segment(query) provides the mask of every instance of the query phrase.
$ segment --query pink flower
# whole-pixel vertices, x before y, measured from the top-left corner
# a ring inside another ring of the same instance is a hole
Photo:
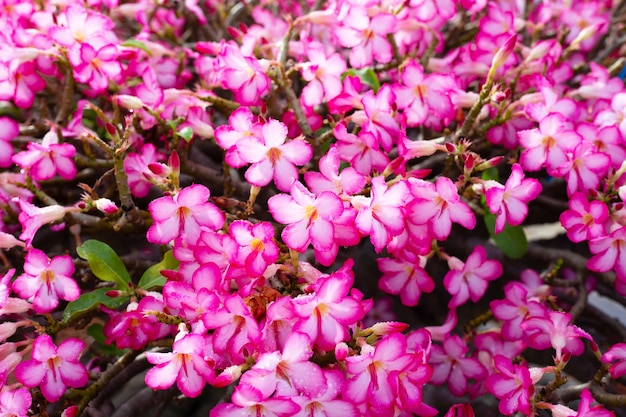
[[[609,156],[602,152],[598,152],[593,144],[587,141],[582,141],[573,151],[568,161],[555,170],[555,174],[559,176],[564,176],[567,182],[567,191],[570,196],[575,192],[578,191],[588,194],[590,190],[599,190],[600,182],[606,175],[611,163]]]
[[[261,136],[261,125],[257,120],[258,118],[252,114],[248,107],[238,107],[229,117],[227,125],[218,126],[215,130],[215,140],[220,147],[226,150],[225,160],[230,167],[237,168],[244,166],[247,162],[243,160],[237,151],[240,140],[249,136],[256,137],[260,140],[257,136]]]
[[[269,92],[270,88],[270,80],[264,72],[259,62],[255,57],[249,56],[244,56],[238,47],[230,43],[225,43],[217,58],[217,62],[219,70],[219,78],[223,87],[232,90],[235,96],[235,101],[243,105],[253,105],[257,103],[262,96]]]
[[[362,125],[364,131],[373,134],[384,151],[389,152],[402,135],[399,124],[394,116],[394,109],[396,100],[396,96],[390,86],[386,84],[375,94],[369,90],[361,99],[364,110],[356,112],[352,117],[354,121],[364,117]]]
[[[381,63],[386,63],[391,61],[393,57],[393,53],[391,45],[387,39],[386,36],[394,31],[396,20],[394,15],[380,11],[378,12],[370,19],[366,8],[359,5],[351,5],[348,13],[343,16],[342,24],[334,30],[340,44],[345,47],[350,48],[349,60],[351,65],[356,68],[361,68],[370,65],[374,59]]]
[[[0,63],[0,100],[12,100],[17,107],[25,109],[31,108],[34,102],[35,94],[46,87],[46,83],[37,72],[37,68],[35,61],[21,62],[17,59],[13,59],[9,64]]]
[[[439,240],[446,240],[451,231],[452,222],[458,223],[469,229],[474,229],[476,222],[476,218],[467,204],[462,201],[454,184],[448,177],[438,177],[435,184],[421,180],[410,181],[412,199],[408,202],[407,211],[409,220],[416,224],[429,224],[434,237]]]
[[[422,293],[429,293],[433,291],[435,287],[435,283],[424,269],[428,259],[427,257],[418,255],[418,262],[399,259],[387,258],[378,258],[377,261],[379,268],[383,274],[379,281],[379,288],[387,293],[396,295],[400,294],[402,304],[409,306],[417,306]]]
[[[576,191],[570,198],[568,202],[569,209],[563,212],[560,216],[560,222],[566,230],[568,238],[572,241],[576,243],[604,236],[607,222],[609,218],[609,211],[607,206],[603,201],[594,200],[590,202],[585,194]]]
[[[279,251],[278,247],[274,241],[274,229],[271,223],[264,222],[260,222],[254,225],[249,222],[241,220],[237,220],[229,225],[229,232],[239,246],[237,257],[239,264],[245,268],[247,273],[252,277],[261,276],[270,264],[274,263],[278,259]]]
[[[124,168],[128,178],[128,183],[133,195],[140,198],[147,196],[152,185],[150,177],[154,176],[149,169],[149,165],[158,162],[158,154],[155,146],[150,143],[146,143],[141,148],[140,153],[129,153],[124,160]]]
[[[340,77],[346,70],[346,66],[344,58],[338,53],[327,56],[323,45],[317,42],[312,42],[306,46],[306,52],[309,62],[302,65],[302,75],[303,79],[309,82],[303,89],[302,94],[302,101],[307,107],[312,107],[321,103],[325,100],[329,101],[340,94],[342,91],[342,82]]]
[[[378,139],[371,132],[359,132],[358,136],[348,132],[344,124],[340,123],[336,125],[333,133],[337,140],[336,148],[341,159],[350,163],[350,166],[354,168],[357,172],[363,175],[370,175],[373,169],[381,172],[389,165],[389,160],[385,153],[380,150]]]
[[[312,156],[311,146],[303,140],[296,139],[285,142],[287,138],[287,128],[283,123],[271,118],[261,129],[261,135],[258,139],[253,137],[247,137],[237,142],[238,153],[244,161],[252,164],[245,174],[246,179],[252,184],[261,187],[270,183],[273,179],[278,189],[284,192],[289,192],[291,187],[298,178],[298,172],[296,165],[304,165],[309,162]]]
[[[611,365],[610,369],[610,373],[613,379],[617,379],[622,377],[622,376],[626,375],[626,343],[619,343],[612,346],[602,357],[602,362],[609,363],[616,362]]]
[[[605,272],[614,270],[616,274],[616,288],[618,293],[626,296],[626,227],[622,227],[615,230],[608,235],[605,235],[594,238],[589,242],[589,246],[590,252],[594,255],[587,261],[587,266],[590,270],[598,272]]]
[[[532,171],[538,171],[545,165],[549,174],[553,175],[559,167],[568,161],[567,153],[572,152],[582,139],[576,132],[572,130],[569,123],[565,117],[559,113],[550,113],[540,121],[539,129],[535,129],[525,130],[518,132],[519,141],[524,149],[520,157],[520,163],[525,170]]]
[[[14,373],[19,382],[29,388],[39,387],[46,400],[50,402],[57,402],[65,392],[67,387],[79,388],[87,384],[88,376],[86,368],[79,360],[82,352],[85,348],[85,343],[79,339],[73,338],[66,339],[57,348],[49,335],[44,334],[37,337],[33,343],[32,359],[24,361],[17,365]]]
[[[57,133],[53,131],[49,131],[44,137],[41,144],[34,142],[30,142],[26,151],[19,152],[13,156],[13,162],[22,168],[28,170],[32,178],[37,181],[50,179],[58,173],[63,179],[70,180],[74,178],[76,174],[76,168],[72,159],[76,152],[74,146],[70,144],[59,144],[59,139]]]
[[[507,223],[513,226],[520,225],[524,220],[528,213],[527,203],[534,199],[541,193],[542,187],[538,180],[535,179],[525,178],[524,172],[519,164],[513,164],[511,174],[503,187],[499,185],[489,187],[485,193],[486,203],[492,213],[497,215],[495,227],[495,234],[500,233],[505,227]]]
[[[223,226],[225,219],[224,214],[214,205],[207,201],[210,196],[210,190],[201,184],[195,184],[183,189],[178,193],[172,196],[165,196],[153,201],[149,205],[149,210],[154,220],[153,224],[147,232],[147,237],[150,243],[167,244],[179,236],[184,236],[187,241],[194,242],[198,239],[203,227],[213,230],[218,230]]]
[[[71,276],[74,272],[74,265],[72,259],[69,255],[57,256],[49,259],[44,252],[37,249],[31,248],[26,255],[24,266],[24,274],[17,277],[12,286],[13,290],[21,297],[26,299],[34,296],[33,305],[36,312],[40,314],[50,312],[58,306],[60,298],[67,301],[74,301],[80,297],[80,288]]]
[[[529,346],[538,349],[546,349],[550,347],[554,348],[556,352],[555,360],[557,364],[563,361],[563,355],[564,351],[572,355],[579,355],[583,353],[585,347],[580,338],[591,340],[591,336],[578,327],[571,324],[572,316],[568,313],[554,311],[550,311],[546,315],[533,317],[527,320],[522,324]]]
[[[377,253],[378,253],[391,241],[392,237],[401,233],[404,227],[404,214],[403,210],[406,200],[409,196],[408,188],[405,182],[400,181],[389,188],[383,176],[375,176],[371,182],[372,187],[370,197],[360,196],[355,196],[351,197],[351,204],[358,210],[358,214],[356,218],[356,225],[359,231],[365,235],[370,235],[370,239]]]
[[[355,324],[364,317],[365,313],[360,300],[348,294],[354,282],[354,276],[351,269],[353,262],[349,260],[344,266],[334,273],[327,277],[319,279],[316,284],[317,289],[315,293],[300,295],[293,299],[293,305],[295,312],[299,319],[295,325],[294,330],[308,335],[311,340],[321,349],[328,351],[333,350],[338,343],[349,339],[348,326]]]
[[[524,333],[522,327],[522,323],[529,318],[535,316],[543,316],[545,313],[545,308],[540,304],[533,300],[529,300],[528,293],[522,284],[518,282],[509,282],[505,287],[506,299],[491,301],[490,306],[495,318],[503,322],[501,332],[503,337],[508,340],[517,340],[521,339]]]
[[[219,404],[212,409],[210,413],[210,417],[242,417],[246,416],[265,417],[292,417],[300,411],[301,407],[288,397],[275,396],[269,397],[273,393],[266,394],[257,388],[247,384],[239,384],[235,390],[231,398],[232,403],[223,403]]]
[[[325,384],[325,388],[317,395],[293,397],[293,400],[297,402],[302,408],[300,412],[293,417],[359,417],[360,415],[352,402],[339,398],[343,392],[345,385],[345,378],[342,371],[324,369]]]
[[[534,387],[528,367],[523,365],[514,365],[507,357],[500,355],[494,355],[494,361],[495,367],[499,372],[491,375],[487,378],[486,385],[489,391],[500,400],[498,407],[499,411],[506,415],[511,415],[517,412],[528,415],[531,415],[531,408],[530,401],[534,393]]]
[[[473,378],[479,380],[487,377],[487,371],[477,359],[465,357],[469,350],[466,343],[457,335],[453,335],[447,334],[441,347],[437,345],[433,345],[431,353],[431,358],[429,362],[433,367],[434,371],[431,381],[434,384],[440,385],[447,381],[450,391],[457,396],[462,396],[467,391],[468,383],[467,378]]]
[[[339,154],[336,146],[331,146],[326,154],[319,160],[319,172],[311,171],[305,173],[304,176],[306,183],[314,194],[319,195],[325,191],[330,191],[340,196],[344,193],[350,195],[355,194],[362,190],[366,183],[366,178],[351,166],[342,169],[340,173],[340,163]]]
[[[10,118],[6,117],[0,117],[0,168],[9,168],[12,164],[13,146],[11,141],[19,135],[19,126],[17,122]]]
[[[30,392],[25,388],[18,388],[16,389],[3,389],[0,393],[0,416],[7,417],[27,417],[29,408],[31,407],[32,399]]]
[[[115,81],[120,77],[122,70],[118,57],[117,47],[112,44],[107,44],[97,49],[87,42],[80,45],[80,52],[73,60],[70,54],[70,59],[74,67],[74,76],[78,82],[89,84],[90,88],[97,92],[105,91],[108,87],[110,81]]]
[[[146,352],[146,357],[151,364],[158,365],[148,371],[145,377],[145,384],[154,389],[164,390],[169,388],[175,383],[182,393],[189,398],[194,398],[201,394],[205,385],[212,382],[216,374],[209,364],[212,358],[206,356],[205,345],[205,336],[198,334],[189,334],[185,329],[178,332],[173,345],[171,353]]]
[[[330,265],[334,259],[338,249],[337,245],[334,239],[334,229],[333,220],[339,218],[344,210],[342,201],[337,195],[329,191],[324,191],[317,197],[311,193],[299,182],[295,182],[291,189],[291,195],[279,194],[270,198],[268,202],[269,210],[273,217],[280,223],[288,225],[281,234],[283,241],[291,248],[299,252],[304,252],[309,244],[312,244],[319,261],[326,265]]]
[[[364,346],[360,355],[346,357],[346,368],[350,377],[347,381],[347,385],[344,396],[355,404],[369,403],[374,409],[383,410],[391,409],[396,400],[397,393],[395,389],[396,385],[391,383],[390,373],[403,371],[409,365],[413,358],[407,351],[407,343],[405,335],[395,333],[384,337],[373,349],[369,346]]]
[[[503,270],[501,264],[496,260],[487,260],[485,248],[477,245],[464,263],[453,257],[448,261],[451,269],[444,277],[444,286],[452,296],[448,306],[452,308],[461,305],[470,299],[475,303],[483,296],[487,289],[489,281],[496,279],[502,274]]]
[[[22,198],[16,197],[21,210],[18,219],[24,229],[18,238],[26,242],[26,247],[30,247],[32,241],[39,228],[46,224],[62,220],[67,213],[72,212],[81,211],[76,207],[64,207],[57,205],[48,206],[41,208],[35,206],[27,202]]]

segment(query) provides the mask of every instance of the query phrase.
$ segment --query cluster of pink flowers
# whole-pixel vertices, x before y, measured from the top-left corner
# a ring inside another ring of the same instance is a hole
[[[97,315],[108,321],[92,328],[106,344],[143,353],[150,364],[144,383],[157,391],[176,386],[185,397],[196,398],[207,388],[236,384],[231,396],[213,407],[209,416],[434,416],[439,411],[429,404],[425,385],[445,385],[460,403],[448,405],[447,416],[474,416],[467,399],[493,395],[502,414],[533,416],[546,409],[554,416],[611,417],[597,392],[626,373],[626,343],[601,346],[576,322],[577,308],[559,304],[557,285],[593,291],[593,279],[554,280],[558,267],[541,275],[534,268],[512,273],[503,254],[485,236],[515,240],[535,201],[550,184],[557,184],[568,200],[558,219],[572,243],[585,243],[591,256],[577,274],[609,275],[619,298],[626,295],[626,87],[612,67],[589,61],[601,43],[613,40],[612,24],[623,28],[618,1],[586,0],[580,8],[570,1],[524,2],[505,0],[364,0],[226,2],[199,0],[176,2],[99,0],[50,2],[0,0],[0,105],[0,168],[0,251],[6,271],[0,282],[0,417],[45,413],[46,402],[63,404],[68,417],[84,412],[96,390],[118,367],[85,366],[97,351],[78,338],[57,339],[58,332]],[[410,308],[437,291],[450,311],[443,325],[417,328],[395,320],[375,322],[378,301],[359,291],[354,259],[340,262],[346,250],[364,243],[373,246],[380,275],[377,288]],[[139,234],[144,248],[162,247],[163,260],[135,280],[112,250],[79,245],[83,236],[104,230]],[[584,355],[588,345],[599,361],[597,376],[579,389],[577,412],[550,394],[564,384],[570,358]],[[79,244],[48,255],[40,229],[68,230]],[[461,311],[482,302],[489,312],[470,324]],[[550,363],[529,364],[527,350],[549,350]],[[490,283],[507,276],[503,297],[494,300]],[[616,44],[602,60],[615,62],[624,47]],[[101,283],[87,277],[76,249]]]

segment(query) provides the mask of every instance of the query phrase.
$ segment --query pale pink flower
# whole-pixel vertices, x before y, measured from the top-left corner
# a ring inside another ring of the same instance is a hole
[[[270,264],[274,263],[278,259],[279,251],[278,247],[274,241],[274,227],[269,222],[260,222],[255,224],[242,220],[237,220],[229,225],[229,232],[239,247],[237,255],[237,263],[242,266],[251,277],[261,276]]]
[[[77,171],[72,158],[74,157],[76,150],[73,145],[65,143],[59,145],[59,138],[56,132],[50,130],[44,137],[41,143],[33,142],[29,143],[26,151],[20,152],[14,155],[12,159],[15,164],[28,171],[33,179],[37,181],[50,179],[58,173],[63,179],[70,180],[74,178]]]
[[[599,188],[601,179],[605,177],[611,164],[611,159],[607,154],[597,151],[594,145],[587,141],[581,141],[573,151],[568,161],[555,170],[555,174],[559,176],[564,176],[567,182],[567,191],[570,196],[576,191],[580,191],[587,194],[591,191],[595,191]]]
[[[321,391],[318,395],[292,397],[301,407],[301,411],[292,417],[359,417],[360,415],[352,402],[339,398],[343,392],[345,385],[345,377],[341,371],[337,370],[323,369],[325,380],[325,389]]]
[[[46,83],[37,72],[37,67],[34,61],[22,62],[14,58],[9,64],[0,63],[0,99],[5,101],[12,100],[17,107],[27,109],[33,106],[36,93],[42,90],[46,87]]]
[[[358,121],[364,119],[361,125],[364,131],[373,134],[384,151],[389,152],[398,141],[402,134],[399,124],[394,115],[396,102],[396,96],[390,86],[386,83],[375,95],[372,90],[364,94],[361,100],[364,110],[355,112],[352,116],[353,120]]]
[[[449,259],[448,263],[451,269],[444,277],[444,285],[447,290],[452,296],[448,306],[452,308],[464,304],[469,298],[475,303],[484,295],[487,289],[489,281],[497,279],[502,274],[503,269],[499,261],[495,260],[487,260],[486,256],[486,252],[483,246],[476,246],[472,252],[468,257],[465,263],[453,257]]]
[[[80,297],[80,289],[75,281],[71,276],[74,272],[74,265],[72,259],[69,255],[57,256],[49,259],[44,252],[32,247],[25,256],[24,273],[16,278],[12,285],[13,290],[21,297],[25,299],[33,297],[33,306],[36,312],[40,314],[49,312],[55,309],[59,303],[59,298],[68,301],[74,301]]]
[[[300,139],[287,140],[287,128],[283,123],[271,118],[262,128],[260,138],[246,137],[237,142],[237,148],[242,160],[252,164],[245,173],[245,177],[251,184],[261,187],[270,183],[273,179],[278,189],[284,192],[289,192],[292,186],[298,179],[298,172],[296,165],[302,166],[309,162],[312,156],[312,148],[308,143]]]
[[[75,59],[70,58],[74,67],[74,76],[76,80],[82,83],[88,84],[90,88],[96,92],[101,92],[107,90],[110,81],[114,81],[118,80],[122,72],[122,68],[118,58],[118,51],[116,46],[112,44],[105,45],[97,49],[87,42],[80,45],[80,51]]]
[[[164,196],[149,203],[149,210],[154,220],[153,225],[148,229],[147,238],[151,243],[167,244],[177,237],[184,236],[187,241],[194,242],[198,239],[203,227],[212,230],[218,230],[223,226],[225,219],[224,215],[216,206],[209,202],[210,190],[201,184],[195,184],[183,189],[178,193],[172,196]]]
[[[15,197],[21,209],[18,219],[23,229],[19,238],[25,242],[27,247],[30,247],[32,241],[39,228],[46,224],[56,222],[63,219],[67,213],[80,211],[79,207],[65,207],[57,205],[48,206],[40,208],[27,202],[22,198]]]
[[[342,82],[340,77],[346,70],[346,64],[344,58],[338,53],[327,56],[323,45],[318,42],[312,42],[306,46],[306,53],[310,62],[302,64],[302,75],[303,79],[309,82],[303,89],[302,94],[302,101],[307,107],[312,107],[325,101],[329,101],[340,94],[342,91]]]
[[[219,78],[223,87],[232,90],[235,97],[235,101],[243,105],[253,105],[257,103],[262,96],[269,92],[270,88],[270,80],[265,73],[258,60],[252,56],[244,56],[238,47],[231,43],[225,43],[217,58],[217,66],[219,69]]]
[[[386,36],[394,31],[396,20],[394,15],[380,11],[370,18],[366,8],[360,5],[351,5],[349,11],[343,18],[340,25],[335,30],[335,34],[341,46],[350,48],[350,53],[349,58],[351,66],[357,68],[361,68],[372,64],[374,59],[381,63],[386,63],[391,61],[393,57],[393,53],[391,45],[387,39]]]
[[[617,126],[611,125],[600,128],[592,123],[581,122],[577,125],[576,130],[584,139],[590,142],[594,145],[597,152],[601,152],[609,156],[611,160],[611,164],[614,168],[618,169],[626,158],[626,150],[623,145],[624,142],[622,134]]]
[[[37,337],[33,343],[32,359],[24,361],[17,365],[14,374],[18,381],[28,388],[39,387],[46,400],[50,402],[57,402],[65,392],[67,387],[79,388],[87,384],[88,376],[86,368],[80,361],[80,357],[85,347],[85,343],[81,340],[74,338],[65,339],[57,348],[49,335],[45,334]]]
[[[486,203],[492,213],[496,215],[495,234],[502,232],[507,224],[514,226],[522,224],[528,213],[527,203],[534,199],[541,193],[542,187],[538,180],[525,177],[524,171],[518,163],[513,164],[511,173],[504,186],[497,185],[487,188],[485,195]]]
[[[319,195],[325,191],[330,191],[339,196],[344,194],[352,195],[357,193],[362,190],[366,183],[365,177],[352,167],[346,167],[339,172],[340,168],[340,163],[339,154],[336,146],[331,146],[326,154],[319,160],[319,172],[313,171],[309,171],[304,174],[304,179],[311,190],[314,194]]]
[[[380,150],[379,141],[372,133],[362,131],[357,135],[348,132],[346,127],[343,123],[339,123],[335,126],[334,135],[337,140],[336,146],[340,159],[349,162],[351,166],[359,173],[363,175],[369,175],[375,170],[381,172],[388,166],[389,160],[385,153]]]
[[[304,252],[311,243],[318,258],[323,265],[330,265],[334,259],[338,249],[334,238],[335,234],[333,220],[339,218],[344,210],[343,203],[337,195],[330,191],[325,191],[316,196],[308,191],[300,182],[295,182],[291,189],[291,194],[279,194],[271,197],[268,202],[269,211],[277,222],[288,225],[282,232],[281,236],[284,242],[291,248],[299,252]]]
[[[271,393],[267,394],[255,387],[245,384],[239,384],[235,390],[231,398],[232,403],[221,403],[214,407],[210,412],[209,417],[242,417],[246,416],[265,417],[292,417],[300,411],[301,407],[288,397],[274,396],[270,397]]]
[[[215,141],[221,148],[226,150],[225,160],[230,167],[237,168],[244,166],[247,162],[243,160],[237,151],[239,142],[244,138],[250,136],[261,140],[261,125],[248,107],[238,107],[229,117],[227,125],[218,126],[215,130]]]
[[[590,270],[598,272],[607,272],[613,270],[616,274],[616,289],[619,294],[626,295],[626,227],[622,227],[613,231],[608,235],[601,236],[594,238],[589,241],[589,246],[590,252],[594,255],[587,261],[587,266]]]
[[[508,340],[517,340],[521,339],[524,333],[521,325],[526,320],[534,316],[543,316],[545,313],[545,308],[535,300],[529,300],[528,292],[524,286],[518,282],[509,282],[505,287],[505,291],[506,298],[501,300],[495,300],[490,302],[490,307],[495,318],[503,322],[501,332],[502,336]]]
[[[198,334],[188,333],[186,329],[178,332],[170,353],[146,352],[146,357],[149,362],[157,366],[149,370],[145,377],[145,384],[154,389],[164,390],[169,388],[175,383],[182,393],[189,398],[194,398],[201,394],[205,385],[212,382],[216,375],[210,364],[211,358],[207,356],[205,345],[205,336]]]
[[[32,402],[32,398],[28,389],[24,388],[18,388],[16,389],[3,389],[0,393],[0,416],[5,417],[26,417],[31,406]]]

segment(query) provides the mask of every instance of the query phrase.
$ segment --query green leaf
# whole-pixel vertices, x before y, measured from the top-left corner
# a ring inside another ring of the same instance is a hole
[[[114,282],[117,289],[125,291],[129,289],[129,285],[131,282],[131,278],[125,266],[121,260],[111,247],[104,243],[96,240],[88,240],[76,249],[79,256],[88,261],[90,267],[95,276],[103,281]]]
[[[483,171],[481,176],[483,180],[491,180],[498,181],[499,177],[499,174],[497,168],[493,167],[492,167]]]
[[[189,143],[193,137],[194,133],[191,127],[186,126],[179,130],[176,134],[177,135],[181,137],[187,142]]]
[[[69,303],[64,310],[63,319],[66,322],[71,319],[77,314],[83,313],[96,307],[102,305],[114,309],[119,307],[130,299],[128,296],[120,297],[109,297],[106,293],[112,290],[109,288],[98,288],[88,293],[84,293],[76,300]]]
[[[165,253],[162,261],[152,266],[145,271],[138,284],[138,287],[147,290],[149,290],[155,287],[163,287],[166,282],[166,278],[160,272],[164,270],[174,270],[178,268],[179,262],[174,258],[171,250]]]
[[[140,49],[147,53],[150,56],[152,56],[152,52],[148,46],[143,42],[136,39],[129,39],[122,43],[122,46],[132,47]]]
[[[512,226],[508,224],[505,227],[500,233],[495,234],[496,215],[490,212],[488,208],[485,207],[484,221],[489,232],[496,244],[503,252],[507,257],[515,259],[520,258],[526,253],[528,246],[527,238],[521,225],[516,226]]]
[[[87,328],[87,332],[98,344],[98,350],[106,354],[113,356],[121,356],[128,350],[124,349],[117,349],[114,344],[110,344],[106,343],[106,338],[103,332],[103,325],[100,323],[95,323]]]
[[[344,73],[343,79],[348,75],[357,76],[360,78],[361,82],[367,85],[376,93],[377,93],[381,86],[377,75],[375,71],[371,68],[363,68],[361,69],[350,69]]]

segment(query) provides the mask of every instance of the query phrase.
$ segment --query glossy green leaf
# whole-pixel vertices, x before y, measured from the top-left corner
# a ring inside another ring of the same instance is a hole
[[[132,47],[140,49],[147,53],[150,56],[152,56],[152,52],[148,46],[143,42],[136,39],[128,39],[122,43],[122,46]]]
[[[104,281],[114,282],[117,289],[125,291],[129,289],[129,285],[131,282],[131,278],[124,264],[112,248],[105,243],[95,240],[88,240],[76,249],[79,256],[87,261],[94,275]]]
[[[481,176],[483,180],[491,180],[498,181],[499,177],[498,169],[494,167],[492,167],[483,171]]]
[[[119,297],[109,297],[106,293],[112,290],[109,288],[99,288],[90,292],[82,294],[78,299],[69,303],[64,310],[63,319],[65,321],[72,319],[74,315],[83,313],[101,305],[104,305],[112,309],[117,308],[129,300],[129,296]]]
[[[521,225],[513,226],[507,224],[501,232],[497,234],[494,233],[496,220],[496,215],[492,214],[485,206],[485,211],[484,220],[487,228],[491,236],[494,240],[496,244],[503,252],[507,257],[515,259],[520,258],[526,253],[528,246],[527,238]]]
[[[344,73],[344,77],[348,75],[358,76],[362,83],[368,85],[376,94],[381,86],[377,75],[375,71],[371,68],[363,68],[361,69],[350,69]]]
[[[160,272],[164,270],[174,270],[178,268],[179,262],[174,258],[171,250],[165,253],[162,261],[152,266],[145,271],[138,284],[138,287],[147,290],[157,287],[163,287],[166,282],[166,278]]]
[[[190,142],[194,134],[194,133],[191,127],[187,126],[182,128],[176,133],[176,134],[181,137],[187,142]]]

